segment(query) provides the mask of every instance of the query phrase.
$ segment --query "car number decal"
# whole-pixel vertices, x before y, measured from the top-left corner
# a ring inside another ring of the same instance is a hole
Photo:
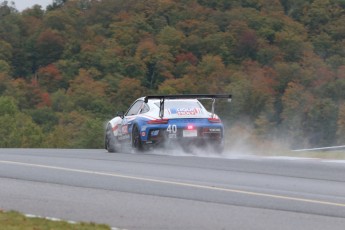
[[[168,137],[171,138],[177,138],[177,134],[176,136],[177,131],[177,127],[174,123],[172,126],[170,123],[167,129],[168,134],[169,133]]]
[[[169,125],[167,129],[167,132],[170,134],[176,134],[177,132],[177,126],[173,124],[174,125]]]

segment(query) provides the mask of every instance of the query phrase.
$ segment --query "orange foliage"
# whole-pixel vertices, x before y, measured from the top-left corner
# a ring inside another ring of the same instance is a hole
[[[41,93],[41,102],[38,103],[36,107],[39,108],[46,107],[50,107],[52,104],[51,99],[49,93],[45,92],[46,93]]]
[[[75,97],[83,96],[88,95],[92,98],[97,97],[104,97],[105,95],[106,88],[106,84],[102,82],[93,80],[91,76],[89,74],[85,69],[80,69],[79,74],[75,79],[70,82],[70,87],[66,93]]]
[[[196,65],[198,61],[197,57],[190,52],[186,53],[182,53],[177,55],[176,57],[176,61],[177,63],[182,62],[188,62],[193,65]]]
[[[62,80],[62,78],[61,74],[59,70],[55,64],[49,64],[48,66],[42,67],[38,70],[38,74],[43,77],[49,78],[49,80]]]
[[[259,91],[260,93],[267,94],[272,96],[276,94],[275,90],[274,89],[277,84],[278,84],[277,79],[277,75],[273,68],[267,67],[261,67],[257,62],[251,61],[247,61],[243,63],[244,68],[244,72],[247,74],[250,79],[255,90]]]
[[[313,86],[316,87],[323,85],[332,81],[336,79],[335,78],[334,72],[332,72],[329,68],[323,67],[319,67],[316,71],[315,76],[316,74],[315,79],[313,83]]]
[[[39,46],[45,46],[54,44],[62,47],[64,42],[64,40],[61,35],[59,35],[56,31],[48,29],[48,30],[43,31],[39,36],[37,40],[38,47]]]
[[[23,16],[25,17],[25,21],[24,19],[23,22],[25,25],[26,30],[27,34],[31,35],[32,34],[36,33],[36,31],[39,31],[42,26],[42,20],[36,17],[32,16]]]
[[[340,66],[337,71],[337,75],[336,75],[338,79],[345,79],[345,66]]]
[[[136,57],[143,60],[143,61],[148,62],[152,61],[154,55],[157,51],[157,46],[152,38],[148,38],[143,40],[138,44],[138,47],[136,53]]]
[[[197,91],[197,84],[195,84],[196,81],[197,80],[190,76],[185,76],[185,77],[178,79],[169,79],[163,82],[159,87],[158,91],[163,94],[188,94],[193,93]]]
[[[56,91],[59,87],[61,82],[63,81],[63,77],[59,70],[55,64],[49,64],[49,65],[42,67],[38,70],[37,75],[37,80],[41,87],[44,87],[48,92],[52,92]]]

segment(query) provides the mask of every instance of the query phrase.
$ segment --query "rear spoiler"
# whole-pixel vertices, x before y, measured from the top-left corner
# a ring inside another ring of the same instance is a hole
[[[215,104],[215,99],[228,99],[229,103],[231,101],[232,97],[232,95],[228,94],[213,94],[215,95],[207,94],[189,94],[185,95],[152,95],[144,97],[145,104],[146,103],[151,99],[159,99],[160,101],[160,108],[159,117],[162,119],[164,116],[164,103],[165,99],[211,99],[213,100],[212,105],[212,117],[214,116]]]

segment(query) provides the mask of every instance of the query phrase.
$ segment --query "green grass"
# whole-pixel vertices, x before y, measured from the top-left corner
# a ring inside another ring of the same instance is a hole
[[[345,160],[345,152],[343,151],[300,151],[302,152],[291,151],[289,155],[289,156],[302,157],[318,158],[325,159],[344,160]]]
[[[331,160],[345,160],[345,151],[298,151],[282,150],[276,149],[278,150],[264,151],[258,152],[257,155],[264,156],[284,156],[291,157],[310,158],[315,158]]]
[[[3,230],[110,230],[111,228],[106,225],[102,225],[91,223],[80,223],[72,224],[65,221],[54,221],[42,218],[30,218],[23,215],[17,212],[12,211],[6,212],[0,210],[0,229]]]

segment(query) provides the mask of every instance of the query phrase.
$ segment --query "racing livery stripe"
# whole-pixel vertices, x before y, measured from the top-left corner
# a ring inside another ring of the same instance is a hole
[[[128,122],[134,120],[135,120],[136,117],[134,116],[128,116],[126,119]]]
[[[118,125],[115,125],[112,129],[113,133],[114,132],[118,129]]]
[[[160,119],[158,118],[147,115],[139,115],[139,117],[147,118],[151,120]]]

